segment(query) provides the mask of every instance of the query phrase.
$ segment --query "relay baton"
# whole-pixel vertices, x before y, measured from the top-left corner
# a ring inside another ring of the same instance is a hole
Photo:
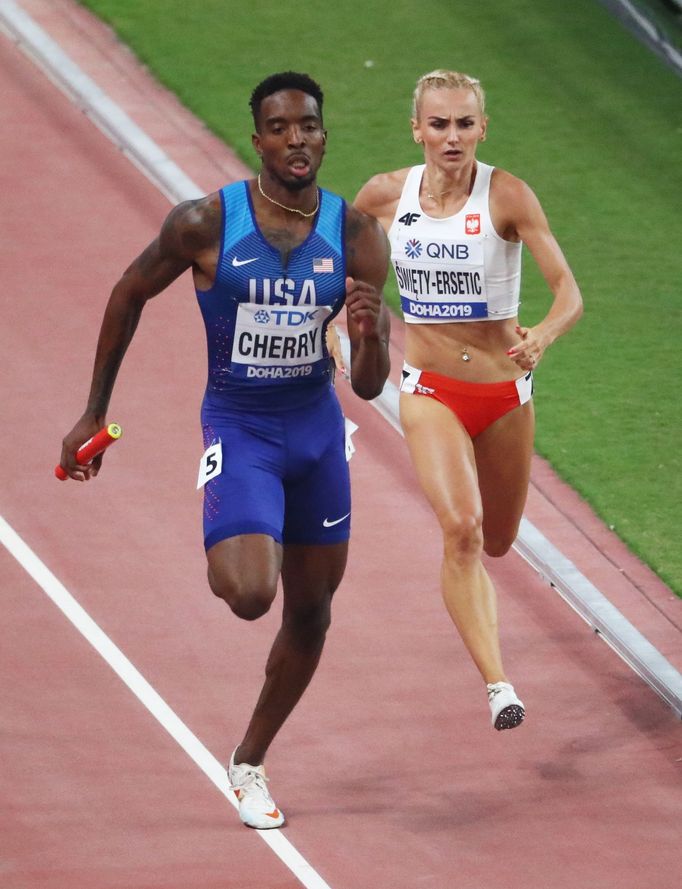
[[[81,465],[89,464],[93,459],[121,437],[122,433],[122,429],[117,423],[112,423],[101,429],[91,438],[82,445],[77,452],[76,457],[76,461]],[[55,474],[58,479],[65,480],[69,477],[60,464],[55,467]]]

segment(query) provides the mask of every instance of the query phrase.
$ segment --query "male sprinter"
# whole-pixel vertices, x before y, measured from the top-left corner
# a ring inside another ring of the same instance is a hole
[[[327,137],[322,120],[323,91],[306,75],[290,72],[270,76],[256,87],[250,101],[256,131],[251,140],[262,165],[257,178],[227,186],[203,199],[182,203],[170,212],[157,238],[133,261],[113,290],[102,322],[87,409],[63,442],[61,465],[72,479],[86,480],[99,472],[101,455],[88,466],[76,463],[76,449],[103,426],[117,372],[145,304],[190,267],[207,331],[210,373],[202,409],[204,440],[204,534],[210,588],[241,618],[252,621],[269,611],[281,574],[283,586],[283,621],[266,664],[266,679],[245,735],[231,756],[227,772],[245,824],[258,829],[279,827],[285,818],[268,793],[263,763],[267,749],[310,681],[319,661],[330,619],[331,599],[344,574],[350,529],[350,484],[345,456],[343,416],[333,388],[325,334],[328,323],[346,305],[352,359],[351,381],[354,392],[365,400],[378,396],[388,375],[388,315],[381,294],[388,268],[387,240],[377,222],[315,184]]]

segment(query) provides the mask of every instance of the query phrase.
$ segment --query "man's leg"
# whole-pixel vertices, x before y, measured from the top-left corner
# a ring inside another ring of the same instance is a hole
[[[282,624],[274,642],[267,661],[265,682],[244,738],[235,752],[234,761],[240,763],[261,764],[271,742],[301,697],[317,668],[331,617],[331,599],[343,576],[347,558],[348,542],[327,545],[285,545],[281,569],[284,599]]]

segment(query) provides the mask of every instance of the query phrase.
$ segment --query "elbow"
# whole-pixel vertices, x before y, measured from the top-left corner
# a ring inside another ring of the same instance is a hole
[[[351,383],[353,391],[358,397],[364,400],[370,401],[379,396],[384,386],[370,386]]]
[[[353,380],[351,377],[351,386],[355,395],[364,400],[370,401],[377,397],[382,393],[385,381],[385,377],[379,380],[370,381],[364,380]]]
[[[372,367],[371,370],[364,367],[364,372],[356,365],[354,374],[354,367],[351,362],[351,369],[350,380],[352,389],[355,395],[364,400],[370,401],[378,397],[382,392],[390,371],[390,362],[386,356],[386,360],[379,363],[379,366]]]

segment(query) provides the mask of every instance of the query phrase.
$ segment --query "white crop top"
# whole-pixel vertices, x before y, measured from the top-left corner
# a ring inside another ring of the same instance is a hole
[[[493,166],[477,162],[474,187],[464,207],[456,215],[441,219],[429,217],[423,212],[418,198],[425,165],[415,166],[409,171],[388,236],[391,246],[391,258],[396,275],[405,321],[409,323],[435,323],[513,318],[518,313],[519,301],[522,243],[503,240],[494,229],[489,213],[489,193]]]

